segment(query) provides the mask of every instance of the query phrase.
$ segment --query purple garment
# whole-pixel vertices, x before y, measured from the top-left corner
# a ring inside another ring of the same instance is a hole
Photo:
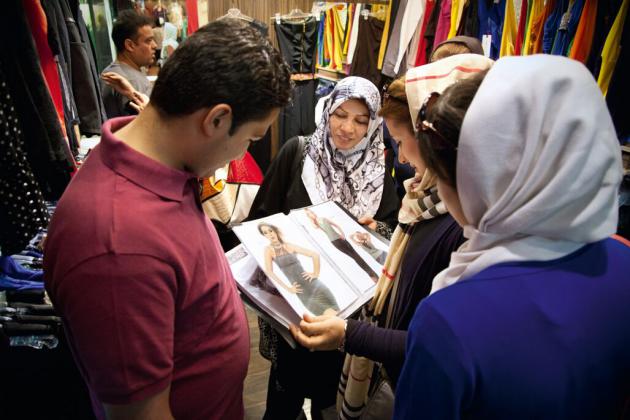
[[[345,349],[348,353],[366,357],[372,360],[383,363],[388,375],[395,386],[404,361],[408,325],[420,301],[429,294],[434,276],[448,266],[450,256],[464,241],[462,230],[450,215],[446,214],[433,219],[418,223],[413,228],[400,271],[398,291],[394,304],[392,315],[392,328],[375,327],[365,322],[348,320]],[[388,313],[386,307],[383,313]]]
[[[506,263],[493,266],[467,279],[441,290],[424,300],[416,312],[409,329],[406,359],[396,392],[395,419],[526,419],[537,418],[560,419],[604,419],[621,418],[630,390],[630,248],[611,238],[585,246],[564,258],[543,262]]]
[[[440,6],[439,16],[435,33],[433,48],[434,51],[439,44],[446,40],[447,40],[450,29],[451,17],[451,8],[452,0],[443,0]]]

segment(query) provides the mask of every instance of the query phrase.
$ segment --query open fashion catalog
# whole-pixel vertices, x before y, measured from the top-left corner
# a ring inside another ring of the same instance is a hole
[[[286,215],[281,213],[234,226],[233,230],[242,243],[226,254],[244,301],[267,320],[287,339],[289,323],[298,324],[304,312],[314,315],[335,314],[345,319],[371,299],[388,250],[386,241],[363,227],[334,202],[327,202],[293,211]]]

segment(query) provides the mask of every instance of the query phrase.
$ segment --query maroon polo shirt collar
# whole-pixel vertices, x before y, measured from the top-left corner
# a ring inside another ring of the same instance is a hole
[[[189,185],[196,185],[197,178],[194,174],[169,167],[135,150],[119,139],[112,133],[118,130],[133,120],[135,116],[115,118],[107,121],[103,124],[100,145],[103,162],[112,170],[136,184],[164,198],[176,201],[182,201],[186,189]]]

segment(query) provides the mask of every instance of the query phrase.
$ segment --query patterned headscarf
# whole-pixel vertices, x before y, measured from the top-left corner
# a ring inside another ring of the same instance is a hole
[[[382,118],[377,115],[380,105],[380,94],[375,85],[366,79],[358,77],[348,77],[338,82],[324,106],[322,118],[313,134],[307,140],[304,165],[301,177],[312,203],[316,204],[330,200],[337,202],[357,218],[365,216],[374,217],[380,204],[383,190],[385,169]],[[353,152],[349,154],[336,148],[331,138],[329,121],[331,114],[342,104],[349,99],[359,99],[365,102],[370,115],[367,133]],[[356,153],[361,155],[356,159]]]

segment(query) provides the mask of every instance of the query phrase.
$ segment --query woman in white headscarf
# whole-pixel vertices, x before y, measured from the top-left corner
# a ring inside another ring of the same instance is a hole
[[[397,388],[395,418],[503,419],[528,418],[622,418],[630,387],[630,281],[630,248],[611,238],[617,223],[617,190],[622,176],[621,158],[613,124],[598,86],[584,65],[560,56],[505,57],[495,64],[484,79],[477,77],[463,81],[439,95],[431,95],[421,110],[417,123],[422,131],[421,149],[429,169],[437,175],[439,193],[453,217],[463,226],[467,241],[452,256],[449,267],[434,278],[432,294],[421,303],[410,325],[405,363]]]
[[[389,237],[395,225],[399,202],[390,170],[386,170],[382,130],[382,119],[377,115],[380,108],[380,95],[378,89],[368,80],[358,77],[348,77],[338,82],[325,104],[322,117],[313,135],[289,139],[272,162],[254,201],[249,218],[258,218],[331,200],[339,204],[362,223]],[[296,418],[302,410],[304,398],[310,398],[313,413],[334,405],[343,359],[343,353],[335,351],[313,353],[300,346],[293,351],[264,321],[260,321],[261,335],[261,354],[272,361],[267,397],[266,419]]]

